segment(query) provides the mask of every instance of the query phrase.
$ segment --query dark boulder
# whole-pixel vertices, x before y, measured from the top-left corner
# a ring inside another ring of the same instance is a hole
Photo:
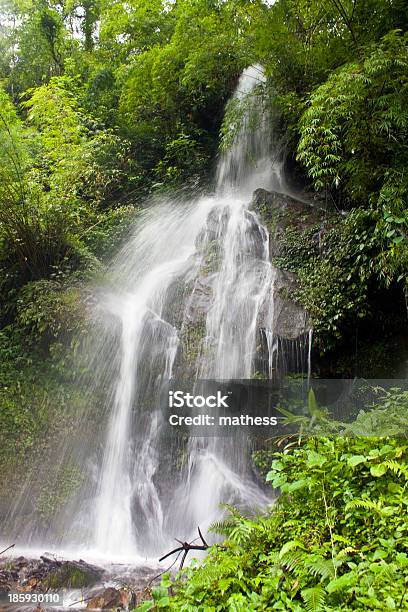
[[[133,592],[127,589],[117,589],[112,587],[108,587],[101,593],[92,598],[87,605],[87,610],[124,610],[131,609],[137,603]]]
[[[273,313],[273,329],[275,334],[281,338],[289,340],[293,340],[309,332],[311,325],[308,315],[304,308],[290,298],[291,292],[296,288],[297,284],[296,276],[289,272],[276,269],[276,274],[273,293],[274,304]]]

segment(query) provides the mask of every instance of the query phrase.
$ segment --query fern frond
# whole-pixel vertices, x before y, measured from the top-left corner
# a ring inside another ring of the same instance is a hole
[[[299,551],[290,551],[281,558],[280,561],[281,566],[284,567],[288,571],[293,571],[296,575],[299,571],[303,571],[304,553]]]
[[[228,536],[232,530],[236,525],[236,521],[229,519],[222,521],[217,521],[211,524],[208,530],[209,532],[216,533],[221,535]]]
[[[346,504],[345,508],[346,510],[358,508],[362,509],[371,510],[378,512],[381,512],[382,506],[379,501],[375,501],[368,499],[354,499]]]
[[[190,576],[189,580],[197,586],[201,586],[206,587],[210,584],[220,581],[222,578],[233,575],[236,573],[239,562],[235,557],[224,557],[222,564],[217,564],[204,562],[200,567],[200,572],[195,572]]]
[[[315,577],[320,576],[321,579],[330,579],[334,577],[335,573],[332,559],[326,559],[319,557],[315,559],[308,559],[304,561],[304,565],[308,570],[311,575]]]
[[[307,612],[320,612],[326,610],[325,605],[326,595],[323,587],[319,586],[310,588],[304,589],[300,592],[305,603],[306,608]]]
[[[234,527],[229,534],[229,539],[234,542],[238,544],[242,544],[246,540],[248,539],[253,530],[253,526],[246,521],[237,524]]]
[[[219,505],[221,508],[227,510],[230,514],[232,516],[240,519],[244,517],[237,507],[230,504],[224,503]]]
[[[356,552],[356,550],[354,547],[350,546],[346,546],[346,547],[340,550],[337,554],[337,559],[342,559],[351,553]]]
[[[403,476],[408,479],[408,467],[394,460],[386,460],[388,461],[384,461],[384,464],[387,468],[398,476]]]

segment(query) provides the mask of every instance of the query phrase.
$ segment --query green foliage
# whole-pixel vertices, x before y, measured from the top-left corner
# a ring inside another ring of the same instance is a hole
[[[406,545],[408,535],[406,479],[408,475],[406,444],[398,439],[336,438],[310,438],[301,445],[290,445],[283,452],[275,453],[267,480],[282,493],[269,512],[254,519],[247,519],[231,507],[229,518],[223,523],[214,526],[214,530],[228,536],[222,545],[213,545],[204,561],[187,569],[172,583],[167,576],[154,596],[154,602],[142,604],[141,610],[153,609],[210,611],[275,609],[289,611],[330,610],[334,611],[404,609],[408,604],[408,561]],[[170,585],[173,597],[167,596]]]
[[[293,225],[288,225],[280,237],[281,244],[280,253],[274,260],[274,264],[281,269],[287,270],[293,272],[297,272],[312,261],[318,259],[319,254],[318,234],[321,228],[320,225],[301,230]]]
[[[117,71],[122,87],[119,104],[120,120],[125,122],[138,138],[142,127],[150,129],[150,140],[144,143],[144,157],[152,156],[154,160],[152,168],[157,183],[172,186],[195,182],[198,178],[202,180],[208,170],[216,148],[219,127],[225,102],[239,73],[248,62],[248,44],[245,38],[245,33],[248,27],[248,8],[235,2],[180,2],[168,7],[164,15],[162,3],[157,3],[147,12],[143,2],[131,7],[125,16],[117,4],[114,10],[119,11],[121,16],[114,26],[121,29],[119,36],[126,37],[126,46],[134,47],[135,42],[128,33],[136,27],[140,34],[138,52],[130,56],[130,60]],[[144,32],[139,31],[144,25],[150,33],[153,14],[163,26],[146,41]]]
[[[51,468],[47,478],[40,490],[38,495],[33,504],[36,512],[42,520],[47,521],[63,509],[66,503],[81,484],[84,478],[79,467],[74,464],[65,463],[62,468],[59,464],[57,468]],[[77,588],[84,585],[79,584],[75,587],[73,583],[76,578],[79,582],[81,577],[73,575],[72,582],[68,579],[64,584],[63,580],[64,576],[61,576],[61,585]],[[56,589],[59,585],[59,574],[50,576],[50,586]]]
[[[386,169],[398,166],[404,159],[404,142],[408,124],[406,83],[408,63],[407,39],[398,32],[392,32],[386,36],[374,50],[369,49],[366,57],[362,62],[347,64],[337,71],[311,95],[310,108],[305,112],[300,124],[301,138],[299,145],[299,159],[304,162],[318,189],[330,183],[338,184],[341,180],[354,198],[365,197],[376,190],[378,180],[383,178]]]
[[[159,162],[155,169],[158,180],[163,182],[168,187],[177,187],[184,181],[189,181],[198,184],[198,180],[203,179],[202,171],[208,163],[208,158],[197,140],[186,134],[181,133],[174,139],[166,143],[163,157]]]
[[[41,291],[33,285],[27,293],[29,314],[34,330],[28,335],[27,329],[9,326],[0,331],[0,464],[2,468],[0,474],[0,487],[2,500],[11,507],[15,502],[15,491],[22,489],[26,480],[34,471],[38,477],[30,484],[30,512],[35,512],[38,519],[46,524],[53,513],[63,506],[67,499],[82,484],[83,476],[73,460],[61,461],[61,446],[66,438],[78,432],[78,419],[90,405],[89,398],[85,398],[79,379],[81,363],[76,352],[78,344],[78,333],[81,343],[85,340],[83,333],[84,323],[75,300],[64,304],[64,295],[53,297],[57,311],[53,317],[43,330],[41,320],[36,314],[36,309],[48,306],[46,295],[42,298]],[[45,337],[54,333],[68,335],[61,323],[61,317],[69,318],[71,329],[71,349],[54,340],[50,347],[46,346]],[[92,424],[92,416],[89,422],[82,418],[82,429],[89,437]],[[32,335],[38,338],[38,342],[29,344]],[[43,352],[46,348],[52,353],[50,358]],[[74,311],[67,312],[70,305]],[[32,302],[38,298],[38,305]],[[77,334],[72,333],[75,326]],[[75,313],[79,318],[74,321]]]
[[[395,279],[402,272],[405,276],[408,253],[407,231],[408,227],[407,206],[408,195],[406,169],[408,159],[405,145],[408,132],[407,95],[408,56],[407,37],[397,30],[386,35],[378,46],[368,48],[364,58],[358,62],[347,64],[333,74],[312,93],[309,107],[304,114],[300,123],[301,137],[298,150],[298,159],[304,163],[317,189],[332,186],[341,187],[353,203],[372,204],[373,231],[381,248],[382,274]]]
[[[287,157],[299,176],[304,168],[315,187],[348,211],[344,216],[331,215],[317,224],[290,222],[281,236],[282,248],[274,263],[298,274],[301,284],[292,296],[306,307],[313,321],[315,342],[322,352],[349,338],[358,321],[372,322],[378,311],[378,292],[405,286],[408,266],[407,223],[407,8],[402,0],[327,1],[281,0],[274,2],[231,0],[137,0],[105,2],[98,0],[2,0],[0,50],[0,460],[3,482],[16,479],[51,455],[45,439],[60,439],[74,430],[84,399],[71,381],[81,368],[77,347],[87,334],[82,281],[99,272],[130,230],[141,196],[206,181],[216,151],[220,126],[223,148],[230,146],[245,109],[233,101],[222,123],[225,104],[243,68],[256,62],[265,66],[266,80],[256,92],[274,112],[269,128],[276,138],[284,140]],[[272,470],[267,450],[258,455],[258,468],[282,494],[269,514],[250,520],[231,507],[230,517],[216,528],[228,538],[222,546],[214,546],[201,566],[189,569],[173,583],[167,576],[141,609],[214,610],[382,610],[407,607],[406,446],[401,440],[356,439],[382,431],[390,436],[406,431],[407,393],[390,391],[374,409],[362,411],[346,431],[350,438],[320,438],[294,444],[273,458]],[[82,481],[74,464],[48,475],[60,487],[35,491],[34,507],[44,521]],[[183,330],[182,346],[186,365],[193,363],[201,350],[202,322]],[[323,431],[329,419],[309,396],[309,413],[302,417],[303,431]],[[210,274],[218,257],[213,247],[206,255],[203,273]]]
[[[18,61],[15,63],[15,51],[11,53],[9,60],[9,89],[14,93],[20,94],[28,88],[45,81],[63,71],[66,48],[65,30],[62,16],[55,5],[44,2],[20,2],[16,0],[3,0],[1,5],[2,15],[9,27],[5,26],[5,32],[10,46],[19,48]]]
[[[73,287],[65,288],[59,281],[51,280],[43,280],[26,284],[23,289],[19,292],[17,300],[17,317],[16,322],[20,329],[24,332],[31,343],[35,343],[36,347],[42,346],[47,347],[54,341],[58,339],[69,339],[74,332],[84,331],[86,317],[85,308],[81,300],[80,289]]]
[[[122,140],[110,129],[102,129],[94,119],[85,113],[80,104],[81,91],[78,86],[77,80],[70,77],[53,77],[48,84],[27,92],[28,100],[22,105],[28,112],[27,121],[38,130],[38,140],[40,164],[36,164],[39,171],[36,177],[41,183],[48,204],[57,200],[72,229],[77,224],[83,224],[85,214],[91,214],[93,209],[110,197],[111,192],[118,188],[123,170],[126,165],[125,157],[128,153],[128,144],[126,140]]]
[[[77,407],[77,399],[70,395],[70,379],[81,370],[79,345],[86,341],[87,319],[83,296],[83,281],[98,272],[102,266],[97,257],[111,257],[128,230],[134,213],[134,207],[110,209],[107,205],[122,179],[127,141],[121,140],[110,130],[102,130],[83,110],[79,102],[80,92],[75,79],[54,76],[49,83],[27,93],[23,107],[27,114],[23,121],[7,95],[1,89],[0,152],[1,163],[0,200],[0,307],[2,376],[0,428],[2,432],[1,464],[8,470],[17,464],[23,469],[29,456],[35,456],[36,449],[43,447],[42,437],[49,428],[54,429],[57,424],[69,427],[63,411],[68,402]]]
[[[123,205],[116,208],[111,208],[105,211],[99,212],[95,215],[95,223],[87,228],[80,236],[80,240],[91,253],[103,261],[108,261],[112,256],[118,252],[124,241],[128,237],[132,230],[137,216],[137,209],[133,206],[127,206]]]
[[[20,331],[7,327],[0,332],[0,420],[1,424],[0,445],[0,464],[5,467],[10,465],[18,466],[40,441],[44,442],[44,433],[50,425],[56,408],[60,409],[66,404],[68,397],[59,383],[51,374],[47,364],[38,363],[38,359],[33,360],[33,356],[24,346],[25,337]],[[2,472],[2,477],[7,477],[7,473]]]
[[[366,436],[376,436],[381,432],[385,435],[402,437],[406,438],[408,434],[407,427],[408,393],[396,388],[386,390],[380,388],[376,389],[378,398],[369,409],[365,409],[361,410],[354,421],[348,425],[345,431],[347,435]]]
[[[291,297],[301,303],[307,310],[313,323],[315,344],[323,352],[332,349],[355,328],[356,318],[368,322],[379,314],[378,310],[373,310],[371,305],[376,303],[376,297],[380,291],[385,291],[390,285],[399,286],[404,290],[406,264],[403,246],[399,244],[389,249],[389,239],[384,237],[384,231],[380,228],[379,213],[372,209],[355,208],[344,216],[332,213],[321,219],[320,224],[311,226],[295,224],[290,218],[286,219],[286,227],[278,238],[280,242],[279,255],[274,258],[274,264],[283,269],[296,273],[300,279],[299,287],[292,291]]]
[[[20,121],[4,94],[5,108],[0,127],[1,136],[0,155],[3,161],[0,197],[2,204],[0,211],[0,242],[3,247],[2,256],[6,263],[15,258],[21,281],[38,279],[49,275],[53,269],[76,255],[74,235],[84,231],[87,225],[92,225],[95,208],[116,187],[117,175],[107,162],[107,155],[120,157],[119,144],[111,133],[85,128],[86,117],[81,114],[77,100],[70,89],[74,85],[71,80],[61,77],[52,79],[49,85],[37,88],[24,105],[28,110],[28,122],[36,128],[36,132]]]
[[[63,234],[58,225],[51,224],[51,220],[46,210],[42,209],[42,192],[30,174],[34,156],[32,149],[33,134],[23,126],[6,94],[2,92],[1,96],[4,110],[1,115],[0,126],[0,145],[1,171],[0,194],[0,241],[3,259],[16,259],[22,275],[34,277],[40,276],[48,266],[49,261],[53,262],[63,248]],[[4,258],[3,251],[7,251]]]

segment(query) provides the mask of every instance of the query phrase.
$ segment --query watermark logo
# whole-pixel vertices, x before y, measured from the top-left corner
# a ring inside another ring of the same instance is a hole
[[[190,393],[186,393],[180,390],[169,391],[168,396],[168,404],[170,408],[181,408],[185,407],[192,408],[201,408],[205,407],[210,408],[228,408],[229,406],[227,402],[230,394],[223,395],[221,391],[217,391],[215,395],[195,395]]]

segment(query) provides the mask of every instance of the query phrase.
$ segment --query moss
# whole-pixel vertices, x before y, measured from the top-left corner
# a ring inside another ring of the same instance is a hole
[[[190,322],[184,325],[182,332],[182,348],[183,362],[192,367],[197,361],[201,353],[202,347],[202,342],[205,335],[205,321],[203,317],[197,322]]]
[[[83,394],[77,380],[72,380],[66,370],[64,378],[62,366],[58,372],[53,361],[40,359],[25,352],[14,344],[19,339],[0,332],[0,377],[3,384],[0,389],[0,496],[6,507],[14,504],[15,493],[31,474],[31,494],[26,507],[18,509],[19,513],[38,511],[45,517],[54,505],[58,505],[64,495],[68,495],[69,489],[79,477],[73,465],[67,466],[59,475],[51,466],[60,466],[61,449],[67,437],[72,436],[78,432],[78,417],[84,414],[86,408],[89,412],[89,418],[82,420],[81,435],[91,436],[97,422],[92,423],[91,407]],[[46,494],[47,489],[53,494]]]
[[[54,470],[51,469],[47,479],[41,483],[41,487],[37,498],[34,505],[36,510],[43,519],[47,520],[53,516],[60,510],[75,491],[79,488],[83,481],[84,477],[83,473],[77,465],[67,464],[61,468]]]
[[[299,228],[289,225],[282,233],[279,238],[279,255],[273,258],[272,263],[280,269],[296,273],[314,257],[319,256],[319,245],[315,235],[319,232],[319,226],[314,226],[301,230]]]
[[[204,276],[207,276],[218,270],[220,263],[221,259],[220,246],[218,240],[213,240],[206,244],[203,260],[203,264],[200,271]]]
[[[91,586],[97,582],[100,578],[98,573],[94,572],[90,569],[86,569],[68,562],[65,563],[59,568],[47,575],[43,582],[44,586],[53,589],[70,588],[75,589],[79,589],[84,587]]]

